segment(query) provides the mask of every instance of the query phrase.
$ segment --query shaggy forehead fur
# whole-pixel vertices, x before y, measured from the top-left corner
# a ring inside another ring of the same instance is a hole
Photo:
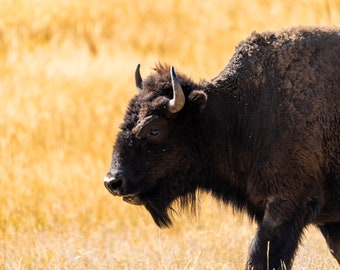
[[[153,97],[158,96],[165,96],[172,99],[172,88],[170,72],[170,66],[166,64],[157,64],[153,70],[156,71],[149,76],[143,82],[143,91],[139,94],[143,95],[141,96],[150,94],[151,92]],[[187,76],[183,74],[176,71],[177,76],[184,92],[187,96],[190,86],[194,85],[193,81]]]
[[[129,126],[130,131],[135,126],[137,122],[152,114],[159,115],[169,118],[174,116],[168,112],[167,105],[168,101],[173,97],[173,93],[170,72],[170,66],[166,64],[157,64],[154,69],[154,72],[143,81],[142,91],[137,94],[130,102],[126,116],[124,127]],[[177,73],[177,76],[182,87],[185,96],[188,96],[191,91],[200,87],[194,83],[189,77],[181,73]]]
[[[170,72],[170,66],[166,64],[157,64],[154,69],[154,72],[144,80],[142,90],[131,100],[126,113],[124,121],[121,127],[121,130],[130,131],[141,121],[146,117],[150,115],[159,115],[170,118],[174,117],[168,112],[167,105],[168,101],[173,97],[173,93]],[[197,87],[191,79],[182,73],[177,73],[177,76],[182,87],[184,93],[186,97],[193,88]]]

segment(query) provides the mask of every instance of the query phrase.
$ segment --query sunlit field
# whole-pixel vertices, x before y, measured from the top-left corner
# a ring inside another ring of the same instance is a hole
[[[246,217],[218,203],[209,196],[202,197],[199,215],[195,216],[184,213],[175,217],[174,228],[162,230],[158,229],[145,209],[127,204],[109,194],[104,188],[103,179],[110,164],[112,147],[128,101],[136,92],[133,75],[136,64],[140,63],[143,77],[149,75],[156,62],[167,62],[196,80],[212,78],[218,74],[228,62],[237,43],[254,31],[274,30],[294,25],[340,25],[340,0],[304,0],[300,1],[282,0],[193,1],[188,0],[158,1],[151,0],[137,1],[113,0],[98,1],[34,0],[0,0],[0,250],[0,269],[243,269],[247,256],[248,247],[257,228]],[[294,269],[340,269],[329,252],[320,233],[311,226],[306,232],[295,261]]]

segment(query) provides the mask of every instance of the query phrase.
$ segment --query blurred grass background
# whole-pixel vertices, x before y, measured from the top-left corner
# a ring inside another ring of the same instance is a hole
[[[113,197],[105,190],[102,180],[110,164],[112,147],[128,101],[136,92],[133,75],[137,63],[142,64],[142,76],[146,77],[156,62],[167,62],[196,79],[208,79],[217,75],[227,63],[237,43],[254,31],[274,30],[295,25],[340,25],[340,0],[280,0],[276,1],[264,0],[211,1],[173,0],[169,1],[75,0],[0,0],[0,185],[0,269],[243,269],[248,247],[256,228],[242,216],[206,197],[202,201],[200,218],[180,216],[172,230],[159,230],[144,209],[128,205]],[[297,257],[294,269],[339,269],[318,232],[312,227],[307,233]]]

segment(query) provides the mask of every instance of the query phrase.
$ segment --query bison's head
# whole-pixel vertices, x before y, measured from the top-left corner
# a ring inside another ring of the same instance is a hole
[[[135,74],[136,85],[139,92],[130,102],[114,148],[111,166],[104,180],[105,186],[113,195],[123,197],[124,201],[138,205],[144,205],[151,214],[157,225],[162,226],[169,226],[171,222],[168,211],[172,202],[177,199],[184,205],[194,200],[202,168],[200,160],[203,156],[200,137],[201,121],[200,116],[207,100],[206,94],[199,89],[203,86],[194,83],[187,77],[183,75],[176,76],[173,67],[161,66],[156,67],[156,72],[143,81],[140,75],[138,64]]]

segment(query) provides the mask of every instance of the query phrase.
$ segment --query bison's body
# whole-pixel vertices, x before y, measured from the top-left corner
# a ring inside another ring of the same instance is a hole
[[[131,101],[115,145],[111,167],[105,179],[105,185],[114,195],[123,196],[124,200],[134,204],[144,204],[159,226],[167,226],[171,224],[168,211],[172,202],[178,198],[183,205],[194,202],[197,190],[203,190],[241,210],[245,210],[260,226],[251,246],[248,266],[258,269],[267,269],[268,260],[270,269],[280,267],[282,261],[289,269],[304,228],[309,224],[315,224],[321,229],[334,256],[340,263],[340,30],[321,28],[295,28],[274,33],[254,34],[238,46],[230,62],[214,80],[195,83],[183,74],[178,76],[166,66],[156,66],[156,72],[142,82],[138,67],[136,73],[136,84],[140,91]],[[269,241],[269,259],[267,260],[267,249]]]

